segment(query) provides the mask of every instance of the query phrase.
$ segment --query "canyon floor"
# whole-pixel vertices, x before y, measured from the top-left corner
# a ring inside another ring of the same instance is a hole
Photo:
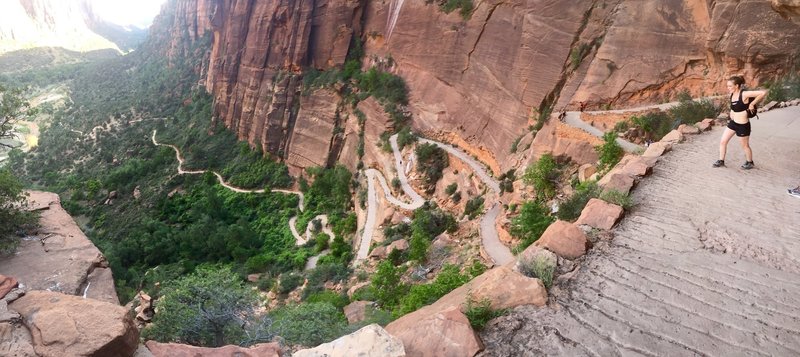
[[[641,181],[632,192],[634,207],[613,230],[614,238],[596,245],[569,277],[559,277],[546,308],[521,307],[493,321],[481,335],[487,349],[480,356],[528,356],[551,355],[576,356],[691,356],[695,355],[724,356],[756,355],[783,356],[800,356],[800,249],[800,199],[787,195],[787,188],[800,185],[800,107],[791,107],[760,114],[761,120],[754,120],[751,141],[756,168],[748,171],[738,168],[745,160],[737,137],[729,143],[726,168],[711,168],[718,155],[718,144],[723,128],[715,127],[711,132],[689,137],[660,159],[652,174]]]

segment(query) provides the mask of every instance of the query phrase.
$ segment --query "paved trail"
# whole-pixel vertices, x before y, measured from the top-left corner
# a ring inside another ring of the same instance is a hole
[[[800,200],[787,194],[786,189],[800,183],[800,106],[760,114],[761,119],[753,122],[752,146],[757,169],[746,171],[737,168],[745,160],[736,138],[730,143],[726,168],[713,169],[710,164],[716,159],[721,128],[690,138],[688,143],[679,144],[659,162],[651,176],[644,179],[634,190],[632,196],[637,205],[614,231],[615,237],[608,245],[601,244],[590,252],[571,280],[560,288],[563,292],[550,300],[559,308],[521,308],[492,324],[482,335],[488,349],[482,356],[523,356],[546,355],[581,356],[800,356]]]

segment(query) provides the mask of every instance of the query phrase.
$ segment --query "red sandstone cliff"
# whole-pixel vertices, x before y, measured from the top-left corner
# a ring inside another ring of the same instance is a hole
[[[343,64],[354,35],[365,41],[365,65],[390,57],[395,61],[392,70],[406,80],[410,93],[413,126],[432,135],[443,135],[462,144],[496,169],[506,160],[512,142],[523,133],[540,110],[573,108],[580,102],[587,102],[590,108],[604,106],[617,107],[668,100],[684,88],[697,96],[724,92],[723,79],[733,73],[744,73],[751,83],[782,73],[795,58],[800,38],[800,26],[784,18],[771,8],[771,1],[696,0],[590,1],[547,0],[533,1],[474,0],[475,10],[467,21],[457,11],[446,15],[425,0],[394,0],[382,2],[361,0],[247,1],[225,0],[180,1],[188,27],[198,34],[211,29],[214,37],[205,85],[215,98],[214,115],[243,139],[286,161],[296,170],[311,165],[356,161],[345,158],[353,144],[348,142],[349,115],[334,92],[322,91],[306,97],[300,94],[303,68],[328,69]]]

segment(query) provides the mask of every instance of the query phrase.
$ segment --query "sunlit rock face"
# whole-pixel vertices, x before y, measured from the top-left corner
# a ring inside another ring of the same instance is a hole
[[[84,0],[2,0],[0,6],[0,54],[12,51],[37,47],[62,47],[69,50],[85,52],[94,50],[109,49],[120,50],[116,44],[94,32],[86,22],[94,17]]]

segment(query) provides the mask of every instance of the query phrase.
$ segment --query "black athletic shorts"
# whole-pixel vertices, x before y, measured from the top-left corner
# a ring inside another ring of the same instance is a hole
[[[735,132],[738,137],[745,137],[750,136],[751,130],[751,126],[750,122],[743,124],[736,123],[735,121],[731,120],[729,120],[727,127]]]

